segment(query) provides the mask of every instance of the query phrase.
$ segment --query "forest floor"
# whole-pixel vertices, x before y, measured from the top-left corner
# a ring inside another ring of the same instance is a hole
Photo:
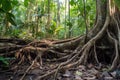
[[[71,68],[67,69],[63,72],[57,72],[57,74],[50,77],[46,77],[46,78],[40,80],[119,80],[119,78],[116,79],[116,71],[110,73],[108,72],[107,71],[109,67],[104,65],[104,67],[102,64],[101,68],[99,65],[99,67],[92,64],[90,64],[86,66],[80,65],[79,67],[75,68]],[[49,70],[51,66],[51,70],[55,65],[56,63],[50,65],[46,63],[42,66],[44,67],[39,67],[37,64],[31,67],[31,69],[25,74],[26,70],[31,66],[27,64],[21,65],[18,66],[18,65],[15,66],[15,64],[13,68],[12,66],[12,70],[0,70],[0,80],[22,80],[21,78],[22,78],[24,74],[26,75],[25,76],[23,80],[33,80],[37,80],[35,79],[43,74],[45,73],[43,72],[49,71]],[[54,79],[54,76],[56,76],[56,79]],[[15,67],[18,67],[17,70]]]
[[[76,67],[69,68],[61,71],[60,72],[58,67],[58,70],[53,75],[49,76],[43,75],[46,77],[43,79],[36,79],[39,77],[44,74],[48,74],[53,70],[55,69],[58,64],[60,64],[60,62],[58,61],[50,62],[43,59],[42,60],[42,65],[41,65],[36,61],[29,62],[25,62],[21,64],[14,58],[15,53],[24,46],[30,42],[29,40],[28,43],[25,41],[20,40],[16,39],[0,39],[0,56],[2,56],[6,57],[10,59],[9,61],[10,65],[8,66],[3,66],[3,63],[4,62],[0,61],[0,80],[120,80],[120,75],[117,73],[120,73],[120,71],[118,69],[112,72],[108,72],[108,70],[110,67],[110,65],[109,64],[105,64],[99,63],[101,64],[97,65],[90,63],[86,65],[80,65]],[[29,56],[28,54],[27,56]]]

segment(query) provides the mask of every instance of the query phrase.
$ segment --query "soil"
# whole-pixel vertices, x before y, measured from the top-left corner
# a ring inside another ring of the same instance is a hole
[[[48,77],[47,75],[44,79],[39,79],[42,80],[119,80],[120,78],[119,79],[116,75],[117,70],[112,72],[107,72],[110,66],[107,66],[102,64],[98,66],[99,65],[94,65],[90,63],[91,64],[89,64],[86,66],[80,65],[77,67],[66,69],[67,70],[57,72],[56,76],[55,74]],[[21,78],[22,78],[26,71],[30,66],[31,65],[25,64],[21,65],[14,65],[14,68],[12,64],[11,68],[12,67],[10,70],[0,70],[0,80],[22,80]],[[23,80],[33,80],[37,80],[38,77],[42,77],[40,76],[45,73],[47,70],[48,74],[50,70],[51,72],[50,68],[50,66],[52,70],[53,69],[57,63],[56,63],[49,65],[49,63],[47,64],[48,63],[42,64],[44,65],[40,67],[38,63],[34,63],[34,64],[31,68],[26,74]]]

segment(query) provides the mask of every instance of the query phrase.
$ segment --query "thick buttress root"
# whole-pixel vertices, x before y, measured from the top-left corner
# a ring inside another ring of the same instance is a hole
[[[76,67],[80,65],[81,64],[87,64],[89,58],[89,60],[94,58],[94,64],[95,62],[98,64],[102,62],[108,62],[105,60],[101,60],[102,57],[99,51],[100,50],[103,52],[101,53],[108,56],[104,56],[106,57],[110,56],[108,64],[112,64],[111,67],[110,71],[115,69],[119,64],[119,60],[120,42],[119,36],[120,34],[119,29],[120,23],[118,17],[113,16],[115,15],[110,15],[109,7],[109,3],[108,1],[107,11],[108,9],[106,16],[105,21],[102,28],[98,28],[101,29],[96,33],[98,34],[91,33],[95,36],[91,37],[91,34],[87,37],[91,39],[89,39],[86,44],[84,44],[84,40],[85,36],[82,36],[71,39],[61,41],[45,40],[41,41],[33,42],[29,44],[25,47],[19,50],[16,54],[17,58],[20,60],[20,64],[26,61],[31,61],[37,58],[41,58],[37,61],[41,63],[40,67],[41,65],[42,67],[42,63],[49,62],[54,62],[56,61],[60,64],[58,64],[50,71],[46,71],[46,73],[36,78],[36,80],[41,80],[44,78],[53,74],[55,74],[55,76],[58,71],[64,71],[62,70],[68,69],[72,67]],[[109,51],[110,55],[107,54],[108,50],[107,51],[108,47],[110,51],[111,50],[114,50],[111,52]],[[98,22],[95,26],[99,26]],[[111,58],[112,60],[112,62],[110,62]],[[118,30],[116,33],[115,30]],[[93,28],[95,29],[97,28]],[[94,31],[96,30],[92,30]],[[111,9],[112,11],[112,8]],[[110,44],[107,44],[108,43]],[[113,56],[115,57],[112,57]]]
[[[95,55],[94,56],[94,57],[96,61],[96,62],[100,63],[100,62],[97,56],[98,55],[96,50],[94,49],[98,47],[96,46],[99,44],[96,44],[98,40],[99,40],[104,37],[103,36],[103,35],[107,35],[109,37],[111,36],[109,35],[110,31],[107,31],[108,28],[107,27],[109,24],[109,19],[106,19],[106,24],[105,22],[104,26],[100,32],[94,37],[90,40],[89,40],[82,48],[80,44],[73,50],[68,51],[70,50],[66,48],[67,49],[63,51],[63,49],[58,49],[60,50],[58,52],[57,50],[58,48],[55,48],[54,45],[56,46],[56,45],[58,46],[59,45],[61,46],[61,42],[60,44],[54,44],[54,42],[50,42],[53,44],[50,45],[46,43],[43,43],[50,46],[44,47],[46,48],[36,46],[28,47],[28,46],[26,47],[19,51],[21,52],[17,53],[17,55],[19,58],[26,54],[30,53],[31,50],[32,51],[37,51],[36,53],[36,57],[39,56],[40,58],[44,58],[44,56],[45,56],[54,54],[59,55],[55,57],[57,57],[59,56],[59,58],[54,60],[50,59],[49,58],[49,62],[52,61],[52,62],[56,61],[60,61],[62,62],[58,65],[57,65],[55,69],[53,69],[50,73],[50,71],[45,73],[45,74],[40,76],[36,78],[36,80],[40,80],[46,77],[56,73],[57,71],[61,71],[72,67],[76,67],[80,65],[81,64],[86,64],[90,54],[90,50],[93,50]],[[118,56],[118,54],[117,49],[118,51],[117,45],[117,41],[113,39],[113,41],[111,42],[113,42],[115,46],[114,46],[116,54],[116,56]],[[118,58],[119,57],[116,57],[115,57],[112,64],[112,68],[117,66],[117,63],[115,63]],[[64,43],[67,44],[71,43],[71,41],[70,41],[66,42]],[[23,50],[24,50],[23,52],[28,51],[29,51],[30,52],[23,53],[22,54],[22,50]],[[28,57],[29,61],[32,57],[33,56],[31,56],[30,56]],[[82,40],[81,38],[77,38],[78,40]],[[23,59],[21,63],[24,62],[25,59]],[[106,46],[108,45],[104,45],[102,46]],[[63,43],[62,43],[63,45],[65,44]],[[27,49],[28,49],[30,50],[25,50]],[[112,38],[108,38],[110,39]],[[112,43],[111,45],[113,45]],[[66,50],[66,54],[65,52]],[[54,57],[56,56],[52,56]],[[27,59],[26,57],[23,58],[26,58]],[[31,57],[30,59],[29,57],[30,57]],[[107,33],[109,34],[106,34]],[[62,47],[59,47],[60,48]]]

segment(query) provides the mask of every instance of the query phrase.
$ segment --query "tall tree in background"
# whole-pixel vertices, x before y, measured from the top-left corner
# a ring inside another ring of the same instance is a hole
[[[50,17],[50,4],[51,0],[47,0],[47,19],[46,30],[47,32],[46,36],[47,38],[50,37],[49,33],[48,33],[50,26],[50,21],[51,23],[50,19],[51,15]]]
[[[88,26],[87,22],[86,9],[86,2],[88,1],[84,0],[83,0],[84,6],[84,18],[86,29],[86,34],[85,43],[86,43],[88,31]]]
[[[48,0],[47,11],[48,18],[47,23],[47,28],[51,27],[50,26],[50,1],[52,0]]]
[[[59,26],[60,22],[60,2],[61,1],[57,0],[57,28]]]
[[[65,15],[64,13],[65,17],[65,21],[64,22],[65,26],[64,24],[65,30],[65,34],[64,38],[67,38],[67,32],[66,21],[66,12],[67,0],[65,0]]]
[[[68,37],[70,38],[72,34],[71,31],[71,26],[72,28],[71,23],[70,10],[70,0],[68,0],[68,23],[69,29],[69,33]]]

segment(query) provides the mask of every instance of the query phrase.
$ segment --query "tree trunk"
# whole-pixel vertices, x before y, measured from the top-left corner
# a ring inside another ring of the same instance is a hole
[[[44,37],[48,38],[52,37],[51,36],[49,32],[50,26],[50,21],[51,23],[50,19],[51,21],[50,16],[50,6],[51,0],[47,0],[47,23],[45,28],[46,30],[46,36]]]
[[[67,36],[67,32],[66,21],[66,10],[67,12],[66,8],[67,4],[67,0],[65,0],[65,14],[64,12],[65,18],[65,25],[64,23],[65,31],[64,37],[66,40]]]
[[[71,23],[70,19],[71,21],[70,12],[70,0],[68,0],[68,20],[69,26],[68,24],[69,28],[69,31],[68,38],[71,38],[72,34],[71,32],[73,32],[71,30],[72,26],[70,25]]]

